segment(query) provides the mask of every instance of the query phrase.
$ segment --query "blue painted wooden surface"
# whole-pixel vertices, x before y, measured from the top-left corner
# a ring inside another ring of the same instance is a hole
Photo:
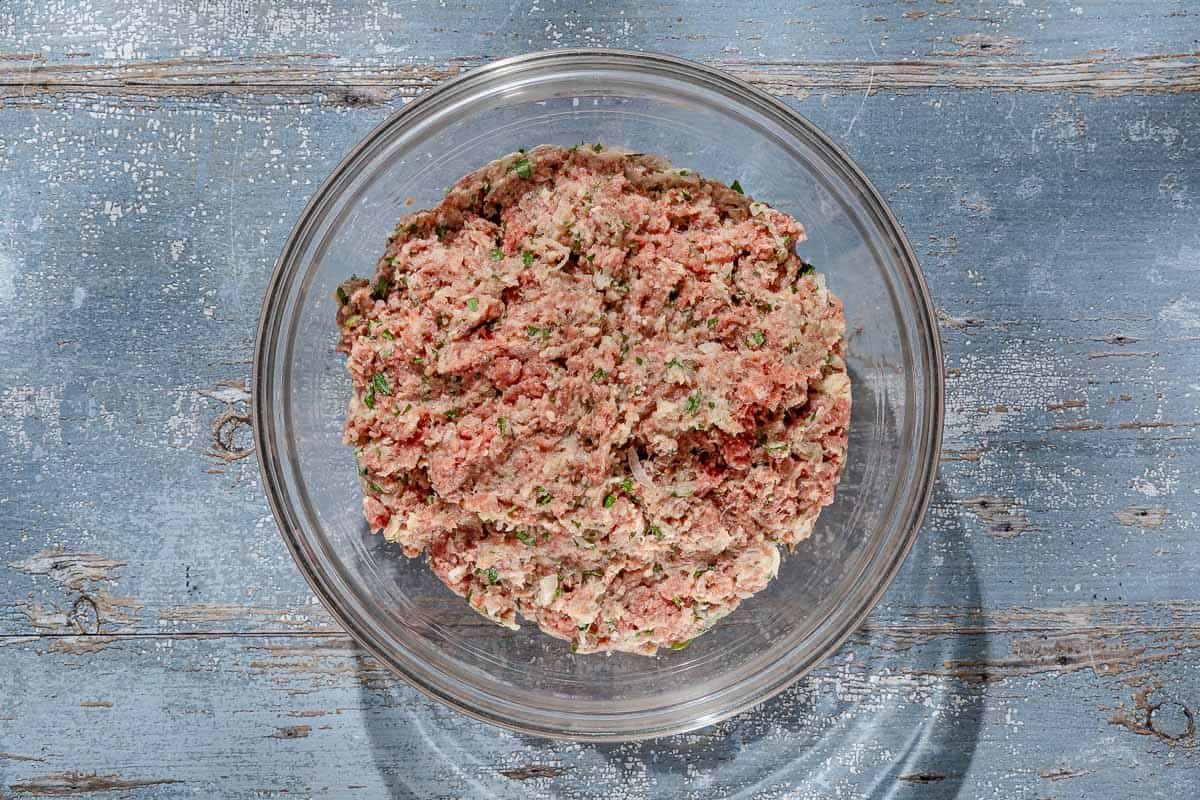
[[[0,7],[0,581],[0,796],[259,797],[1123,798],[1194,797],[1200,784],[1200,641],[1197,524],[1200,404],[1200,10],[1190,3],[995,2],[660,4],[325,2],[96,0],[88,5],[13,0]],[[291,565],[262,496],[245,426],[245,385],[261,292],[287,231],[315,186],[351,144],[408,98],[473,64],[528,50],[573,44],[658,49],[724,66],[785,99],[846,147],[888,199],[917,249],[940,309],[949,371],[945,449],[934,505],[911,559],[863,630],[809,679],[750,713],[691,735],[631,745],[559,744],[493,730],[433,704],[393,679],[335,628]]]

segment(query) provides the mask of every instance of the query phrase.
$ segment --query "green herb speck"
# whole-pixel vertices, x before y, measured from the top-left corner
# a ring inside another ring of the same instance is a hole
[[[470,312],[477,312],[479,305],[477,298],[472,297],[467,300],[467,307]]]
[[[387,297],[390,290],[390,281],[385,277],[380,277],[372,291],[372,298],[379,300],[385,300]]]
[[[505,417],[500,416],[497,421],[498,428],[501,434],[505,434],[506,430],[506,422]]]
[[[762,346],[765,341],[765,335],[764,331],[760,329],[756,331],[752,336],[752,340],[756,346]]]
[[[739,180],[735,179],[730,185],[730,188],[738,193],[744,195],[744,191],[742,186]]]
[[[344,288],[339,285],[336,290],[336,294],[338,299],[342,305],[348,304],[348,296]]]
[[[603,500],[602,504],[605,509],[610,508],[614,505],[616,497],[612,494],[607,494]]]
[[[520,178],[527,179],[532,178],[532,170],[530,162],[528,159],[523,158],[516,161],[513,166],[513,169]]]
[[[490,254],[492,259],[498,261],[503,260],[504,254],[501,248],[497,247],[493,248]]]
[[[633,488],[633,483],[630,478],[626,477],[621,483],[621,487],[622,491],[628,494],[632,492]]]
[[[490,585],[494,585],[498,583],[498,574],[496,569],[493,567],[487,569],[485,573],[487,578]]]
[[[659,539],[665,538],[662,530],[659,526],[655,525],[651,525],[649,528],[649,532]]]
[[[599,153],[603,151],[605,147],[600,143],[596,143],[592,146],[593,152]]]
[[[547,505],[553,500],[553,496],[543,486],[536,486],[535,491],[537,495],[536,501],[539,506]]]
[[[601,368],[597,368],[594,372],[592,376],[592,380],[597,383],[601,382],[607,378],[607,372]]]
[[[701,396],[699,390],[695,393],[687,398],[687,409],[690,414],[695,415],[697,414],[700,406]]]
[[[523,530],[517,530],[514,534],[519,541],[528,546],[534,546],[536,543],[536,539],[525,531]]]
[[[669,647],[673,650],[681,650],[685,648],[691,644],[692,639],[672,643]]]

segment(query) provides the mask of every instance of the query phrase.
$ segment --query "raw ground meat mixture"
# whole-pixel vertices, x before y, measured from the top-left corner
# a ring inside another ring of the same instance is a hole
[[[354,385],[344,436],[356,450],[368,524],[413,557],[425,552],[432,571],[476,611],[501,625],[516,628],[519,614],[580,652],[680,649],[769,583],[779,570],[780,548],[808,538],[821,507],[830,503],[845,459],[850,408],[842,303],[825,286],[824,278],[793,252],[806,235],[798,221],[731,188],[654,157],[589,146],[545,146],[499,159],[460,180],[437,206],[402,219],[372,280],[352,279],[338,288],[340,341]]]

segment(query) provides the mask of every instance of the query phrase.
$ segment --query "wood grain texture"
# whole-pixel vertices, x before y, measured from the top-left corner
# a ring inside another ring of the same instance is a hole
[[[317,55],[291,54],[268,58],[192,58],[117,64],[0,62],[0,103],[15,105],[59,103],[74,95],[141,98],[192,97],[270,94],[320,98],[326,104],[346,106],[380,106],[417,95],[441,81],[480,63],[480,59],[456,59],[439,64],[377,65],[345,65]],[[1129,94],[1187,93],[1200,91],[1200,55],[1184,53],[1122,58],[1102,53],[1079,59],[1035,61],[981,62],[957,59],[879,61],[718,59],[708,62],[776,95],[801,97],[812,92],[843,92],[943,88],[1074,92],[1110,96]]]
[[[1190,797],[1200,780],[1194,716],[1200,709],[1200,599],[1196,571],[1200,308],[1198,12],[1189,3],[1062,4],[1058,3],[752,4],[733,12],[718,4],[625,5],[255,2],[53,4],[25,0],[0,7],[0,465],[0,667],[0,796],[610,797]],[[763,707],[696,734],[636,745],[574,746],[497,732],[423,699],[354,647],[310,595],[278,537],[261,492],[245,419],[250,352],[262,289],[289,227],[321,178],[367,130],[420,91],[472,65],[530,49],[580,44],[659,49],[723,66],[781,97],[832,135],[870,175],[908,231],[938,302],[949,377],[945,445],[935,501],[911,559],[863,630],[816,674]]]

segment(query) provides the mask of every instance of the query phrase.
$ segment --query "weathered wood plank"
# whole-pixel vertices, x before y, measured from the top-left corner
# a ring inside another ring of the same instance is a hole
[[[1197,10],[1185,0],[1068,5],[1047,0],[973,2],[924,0],[902,4],[840,4],[754,0],[731,8],[719,3],[692,3],[675,0],[644,5],[521,2],[498,4],[475,2],[323,2],[312,0],[282,4],[266,0],[152,3],[141,0],[112,0],[83,6],[16,0],[0,7],[0,51],[17,60],[153,60],[186,56],[238,57],[285,52],[330,54],[355,62],[391,62],[402,59],[443,61],[456,56],[498,56],[557,46],[600,46],[663,50],[694,58],[918,59],[947,55],[958,58],[1005,57],[1070,58],[1097,50],[1118,50],[1127,55],[1194,50]]]
[[[20,105],[57,103],[73,95],[146,98],[269,94],[318,98],[326,104],[349,106],[378,106],[420,94],[433,85],[480,63],[478,58],[456,58],[441,64],[347,65],[330,57],[285,54],[247,58],[186,58],[157,61],[139,61],[124,65],[56,63],[0,62],[0,103]],[[719,59],[708,62],[774,94],[800,97],[812,92],[830,93],[933,88],[1057,91],[1113,96],[1128,94],[1181,93],[1200,91],[1200,55],[1187,52],[1126,57],[1103,53],[1067,60],[968,61],[964,59],[816,61],[799,60]]]
[[[632,745],[582,745],[551,742],[497,731],[443,708],[403,686],[341,636],[115,637],[97,649],[80,650],[68,639],[5,640],[0,653],[19,692],[7,696],[0,718],[2,789],[18,797],[50,794],[61,787],[139,787],[137,797],[216,796],[236,798],[266,795],[440,797],[608,797],[617,785],[628,798],[742,796],[760,798],[874,797],[920,783],[923,797],[1014,797],[1186,796],[1193,784],[1198,752],[1185,724],[1200,698],[1185,676],[1200,667],[1195,628],[1161,645],[1152,633],[1113,641],[1096,636],[1091,645],[1046,635],[981,630],[976,634],[911,638],[899,628],[865,631],[817,673],[758,709],[699,733]],[[1051,747],[1035,731],[1071,731]],[[44,725],[44,720],[76,720],[72,724]]]

